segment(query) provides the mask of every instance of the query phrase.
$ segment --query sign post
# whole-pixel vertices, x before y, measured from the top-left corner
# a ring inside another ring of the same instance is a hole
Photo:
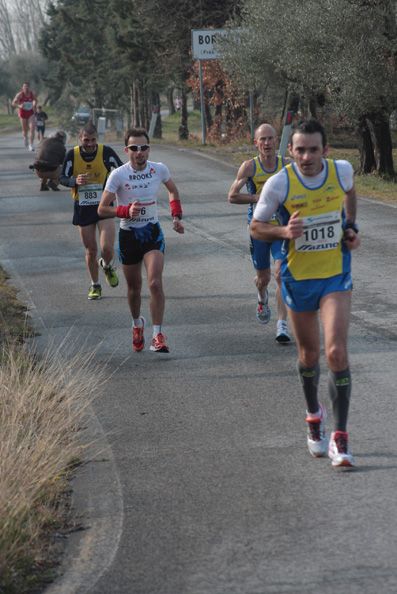
[[[204,93],[203,74],[202,61],[205,60],[219,59],[221,56],[218,48],[217,47],[217,37],[226,35],[229,31],[222,29],[211,29],[209,30],[192,30],[192,52],[193,58],[199,60],[199,72],[200,94],[201,125],[202,135],[202,145],[206,144],[205,106],[204,99]]]
[[[254,130],[254,119],[253,115],[254,109],[254,95],[252,89],[249,93],[249,110],[250,130],[250,134],[251,142],[253,142],[255,133]]]
[[[206,143],[206,134],[205,111],[204,92],[203,75],[202,60],[199,60],[199,73],[200,95],[200,102],[201,122],[202,140],[202,144],[205,145]]]
[[[280,156],[285,156],[286,151],[288,144],[292,127],[292,123],[294,112],[292,111],[287,111],[286,114],[282,134],[280,141],[279,148],[278,152]]]

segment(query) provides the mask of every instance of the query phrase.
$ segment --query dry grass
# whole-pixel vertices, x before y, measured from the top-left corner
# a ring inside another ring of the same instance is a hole
[[[87,407],[103,382],[103,375],[98,369],[92,370],[94,352],[88,357],[80,351],[71,358],[65,357],[65,345],[57,349],[49,349],[44,356],[36,357],[34,353],[14,342],[5,341],[0,352],[0,424],[1,430],[0,453],[0,592],[17,593],[31,592],[37,568],[50,557],[48,533],[59,521],[58,502],[65,489],[68,470],[81,456],[83,446],[79,437],[79,430]],[[39,580],[43,579],[42,571]]]
[[[14,287],[8,284],[9,277],[4,270],[0,267],[0,344],[11,338],[21,341],[28,336],[32,335],[33,331],[29,323],[29,319],[27,316],[27,308],[17,298],[17,292]]]

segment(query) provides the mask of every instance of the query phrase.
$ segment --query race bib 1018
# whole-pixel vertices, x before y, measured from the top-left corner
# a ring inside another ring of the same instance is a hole
[[[313,251],[320,251],[336,249],[338,246],[342,235],[341,216],[340,211],[331,212],[303,218],[304,230],[303,235],[295,240],[295,250],[298,252]]]

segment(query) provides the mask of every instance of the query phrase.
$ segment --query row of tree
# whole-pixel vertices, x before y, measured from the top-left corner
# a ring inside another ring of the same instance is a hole
[[[191,73],[192,64],[191,51],[191,28],[222,27],[235,13],[236,0],[219,0],[216,4],[209,0],[199,0],[196,4],[186,0],[177,0],[172,3],[165,0],[75,0],[59,0],[48,8],[49,21],[42,30],[40,47],[49,64],[47,83],[51,90],[51,101],[62,101],[71,96],[87,101],[93,107],[114,107],[130,114],[132,121],[138,125],[148,125],[152,109],[158,109],[160,93],[171,87],[180,89],[182,102],[181,113],[180,138],[188,138],[187,87],[186,83]]]
[[[225,63],[228,70],[241,84],[254,89],[262,88],[270,83],[285,85],[290,92],[291,99],[295,104],[300,96],[305,96],[311,113],[315,116],[319,105],[330,104],[334,112],[338,113],[354,125],[358,135],[361,160],[361,172],[366,173],[376,170],[385,176],[394,176],[390,116],[397,106],[397,0],[307,0],[303,2],[271,0],[243,0],[240,17],[230,23],[231,27],[239,27],[239,36],[231,36],[225,43]]]
[[[177,88],[182,99],[179,138],[188,138],[187,95],[191,90],[197,99],[198,83],[197,66],[191,57],[191,29],[230,28],[231,32],[222,45],[225,58],[220,62],[206,62],[205,67],[205,110],[208,127],[216,139],[225,128],[247,131],[247,90],[255,97],[270,97],[269,89],[276,89],[288,99],[289,107],[321,118],[327,111],[337,114],[355,128],[358,133],[362,172],[378,171],[381,175],[394,176],[390,116],[397,106],[397,0],[283,0],[217,0],[199,0],[195,3],[185,0],[91,0],[23,0],[16,4],[26,11],[29,4],[40,17],[41,26],[22,37],[31,40],[25,49],[39,45],[42,58],[31,52],[18,62],[12,41],[7,41],[6,0],[0,0],[0,26],[2,30],[3,55],[8,52],[8,60],[0,66],[0,86],[14,85],[13,73],[27,67],[44,80],[50,102],[70,113],[73,104],[87,103],[92,107],[114,108],[128,114],[133,124],[148,126],[152,111],[158,110],[160,93],[167,94],[171,102],[172,88]]]

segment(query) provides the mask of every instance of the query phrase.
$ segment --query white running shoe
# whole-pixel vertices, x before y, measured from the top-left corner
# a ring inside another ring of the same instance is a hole
[[[287,321],[283,320],[278,320],[277,322],[277,326],[276,341],[280,344],[285,344],[291,342],[291,338],[288,329]]]
[[[307,412],[306,418],[307,426],[307,443],[310,454],[314,457],[322,457],[326,456],[328,447],[328,441],[325,430],[326,410],[321,404],[318,412],[314,414]]]
[[[265,293],[264,300],[262,301],[258,301],[256,312],[256,316],[258,320],[261,324],[267,324],[269,321],[271,316],[271,312],[270,308],[268,304],[268,293],[267,289]]]
[[[329,442],[328,455],[332,462],[332,467],[355,467],[355,462],[353,456],[349,450],[348,443],[348,433],[341,431],[336,431],[331,434],[331,437]]]
[[[29,150],[30,152],[34,152],[34,148],[32,144],[29,144]]]

